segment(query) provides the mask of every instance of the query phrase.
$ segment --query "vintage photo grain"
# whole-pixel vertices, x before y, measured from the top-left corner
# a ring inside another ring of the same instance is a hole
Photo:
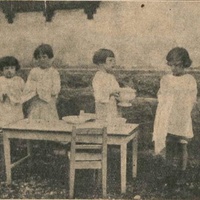
[[[45,1],[33,1],[1,0],[0,5],[0,199],[132,199],[136,200],[195,199],[200,199],[200,159],[199,155],[200,145],[200,106],[199,97],[200,63],[200,1],[149,1]]]

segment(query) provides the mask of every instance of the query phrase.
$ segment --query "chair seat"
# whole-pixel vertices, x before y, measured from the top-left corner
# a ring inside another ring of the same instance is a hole
[[[95,145],[93,145],[89,144],[91,145],[85,144],[77,144],[76,147],[76,149],[89,149],[87,150],[92,149],[101,149],[102,147],[102,145],[93,144]]]
[[[101,161],[102,159],[102,154],[100,153],[84,152],[77,152],[75,156],[75,161]],[[68,152],[68,156],[70,160],[70,152]]]

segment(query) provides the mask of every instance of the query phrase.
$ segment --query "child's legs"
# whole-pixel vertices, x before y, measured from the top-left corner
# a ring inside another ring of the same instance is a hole
[[[187,167],[188,157],[188,148],[187,150],[188,143],[188,139],[183,139],[185,138],[181,139],[180,139],[178,144],[179,156],[179,164],[178,168],[179,172],[178,176],[178,180],[177,184],[181,185],[186,183],[186,174],[185,172]]]
[[[176,146],[177,142],[175,137],[174,139],[174,135],[170,134],[168,134],[166,138],[166,158],[167,162],[169,165],[173,165],[175,154],[176,156],[176,150],[177,152],[176,148],[177,144]]]
[[[176,182],[176,168],[174,164],[176,154],[177,150],[177,143],[176,139],[173,134],[168,134],[166,138],[166,157],[165,174],[165,182],[170,189],[173,188]]]
[[[187,147],[188,143],[186,139],[180,139],[179,144],[178,142],[179,157],[179,169],[182,171],[186,170],[188,158],[188,152]]]

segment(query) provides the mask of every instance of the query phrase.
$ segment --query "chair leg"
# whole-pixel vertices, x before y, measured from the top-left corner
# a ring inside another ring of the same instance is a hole
[[[3,147],[3,136],[1,134],[1,129],[0,131],[0,159],[1,163],[0,168],[0,174],[4,175],[5,171],[5,167],[4,164],[5,162],[4,158],[4,154],[3,150],[4,152]]]
[[[97,175],[96,182],[97,187],[101,187],[102,183],[102,171],[99,169],[97,169],[96,173],[97,171]]]
[[[103,198],[106,198],[107,196],[107,169],[102,169],[102,186]]]
[[[93,181],[95,181],[96,183],[97,177],[97,172],[98,171],[94,170],[93,175]]]
[[[70,168],[70,172],[69,183],[69,197],[70,199],[74,198],[74,190],[75,176],[75,169],[74,168]]]

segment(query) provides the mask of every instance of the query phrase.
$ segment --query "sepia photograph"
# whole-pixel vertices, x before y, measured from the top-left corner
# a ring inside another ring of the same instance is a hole
[[[200,1],[175,0],[165,1],[158,0],[112,1],[98,1],[38,0],[21,1],[15,0],[0,0],[0,199],[103,199],[158,200],[177,199],[200,200],[200,72]]]

